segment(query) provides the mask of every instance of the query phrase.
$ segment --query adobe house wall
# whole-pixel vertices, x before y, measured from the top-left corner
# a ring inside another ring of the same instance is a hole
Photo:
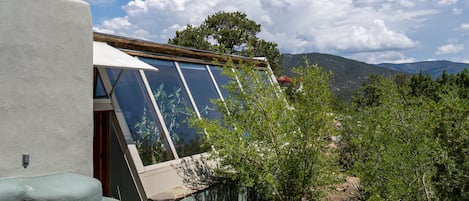
[[[89,6],[86,2],[79,0],[1,0],[0,6],[0,178],[11,177],[25,177],[50,174],[69,171],[87,176],[93,176],[92,140],[93,134],[92,75],[92,34],[91,15]],[[26,168],[22,167],[22,153],[30,153],[30,165]]]

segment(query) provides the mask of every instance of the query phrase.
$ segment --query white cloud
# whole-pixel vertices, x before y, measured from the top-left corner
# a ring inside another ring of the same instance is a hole
[[[439,0],[438,3],[438,5],[441,5],[445,6],[452,5],[458,2],[458,0]]]
[[[289,4],[288,0],[260,0],[261,4],[262,4],[267,7],[275,7],[279,8],[288,6]]]
[[[129,20],[129,16],[124,16],[126,17],[117,17],[109,20],[105,20],[100,27],[94,27],[93,30],[98,32],[118,35],[135,38],[147,40],[151,37],[151,34],[146,30],[136,25],[133,25]]]
[[[125,28],[131,26],[131,24],[129,21],[128,17],[127,16],[125,17],[117,17],[110,20],[105,20],[103,23],[103,28],[114,30],[123,29],[127,29]]]
[[[352,4],[355,6],[360,7],[366,7],[383,8],[387,8],[396,6],[400,6],[408,8],[413,7],[416,5],[415,2],[415,0],[387,0],[385,1],[381,0],[352,0]]]
[[[263,15],[261,18],[261,22],[265,22],[261,24],[263,24],[266,23],[264,24],[271,25],[272,23],[272,19],[267,15]]]
[[[405,56],[402,52],[394,51],[387,51],[383,52],[363,53],[359,53],[351,55],[350,57],[357,60],[364,61],[371,64],[388,63],[409,63],[414,62],[417,60],[414,58],[410,57],[410,58]]]
[[[446,45],[440,46],[436,52],[437,55],[450,54],[455,54],[460,52],[464,50],[464,44],[448,44]]]
[[[295,54],[298,53],[312,52],[310,48],[314,46],[314,45],[313,41],[306,40],[305,38],[301,38],[291,37],[292,36],[286,33],[272,33],[267,30],[262,34],[263,38],[265,38],[270,41],[281,41],[283,42],[279,45],[282,45],[285,51],[286,52]],[[271,40],[274,39],[276,40]]]
[[[351,31],[347,33],[343,33],[339,40],[335,43],[337,49],[345,51],[375,51],[393,49],[409,49],[415,47],[415,42],[414,42],[402,33],[398,33],[388,29],[385,24],[383,20],[379,19],[375,19],[372,24],[366,27],[360,26],[355,26],[351,27]],[[329,44],[334,44],[332,40]],[[334,37],[329,39],[334,40]]]
[[[261,0],[240,1],[218,0],[132,0],[122,7],[127,15],[103,21],[100,25],[95,25],[95,30],[101,30],[110,33],[128,36],[137,36],[159,42],[166,43],[168,39],[173,37],[176,30],[182,30],[186,24],[199,25],[207,16],[219,11],[240,11],[246,13],[250,19],[254,20],[262,25],[261,38],[278,43],[282,52],[296,53],[305,52],[319,52],[334,53],[347,52],[403,50],[416,47],[417,43],[410,37],[409,33],[417,29],[431,16],[435,15],[437,11],[421,5],[429,3],[424,0],[375,0]]]
[[[454,15],[459,15],[463,13],[463,9],[459,8],[454,8],[453,7],[452,12]]]
[[[125,6],[123,7],[127,8],[126,10],[130,16],[135,15],[141,13],[145,13],[148,11],[148,7],[146,2],[142,0],[133,0],[135,1],[131,1]]]
[[[103,28],[97,27],[93,27],[93,31],[96,32],[98,32],[108,34],[115,34],[115,31],[113,30]]]
[[[469,23],[463,23],[461,24],[457,27],[453,29],[456,31],[457,31],[461,32],[463,36],[468,36],[469,34]]]
[[[294,44],[289,45],[277,37],[266,37],[266,35],[272,36],[276,36],[281,33],[289,36],[287,39],[302,41],[301,44],[309,44],[306,51],[319,51],[333,53],[344,51],[346,52],[355,51],[378,51],[392,49],[403,49],[415,47],[415,43],[409,37],[404,34],[406,30],[417,28],[422,17],[433,14],[432,10],[420,10],[396,13],[394,7],[377,9],[369,6],[356,7],[347,1],[339,1],[315,1],[312,3],[308,3],[300,1],[291,1],[289,7],[278,8],[267,12],[278,13],[271,16],[274,25],[267,27],[271,34],[261,33],[266,39],[278,42],[283,51],[292,52],[298,52],[306,47]]]
[[[464,23],[460,25],[458,29],[461,30],[465,31],[469,31],[469,23]]]

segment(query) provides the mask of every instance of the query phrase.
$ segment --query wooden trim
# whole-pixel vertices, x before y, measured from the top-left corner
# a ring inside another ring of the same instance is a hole
[[[227,63],[230,59],[236,64],[248,62],[254,60],[250,58],[234,55],[224,55],[207,51],[173,45],[156,43],[153,42],[135,39],[94,32],[93,37],[94,41],[104,42],[116,48],[124,50],[132,50],[136,52],[143,52],[140,54],[149,53],[154,55],[161,55],[166,57],[171,60],[179,59],[179,60],[183,58],[192,63],[196,63],[207,64],[206,61],[217,61],[221,63]],[[267,67],[267,62],[262,60],[255,60],[258,67]]]
[[[182,62],[193,63],[208,65],[222,66],[226,64],[226,62],[221,63],[213,61],[196,59],[190,58],[179,57],[168,55],[159,55],[146,52],[136,51],[135,50],[121,49],[121,51],[133,56],[143,57],[150,58],[166,60]]]

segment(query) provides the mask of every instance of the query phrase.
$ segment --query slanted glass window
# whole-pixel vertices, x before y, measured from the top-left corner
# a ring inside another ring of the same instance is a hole
[[[170,135],[179,156],[183,157],[204,152],[206,150],[201,147],[202,139],[202,135],[197,133],[194,129],[190,128],[187,121],[190,112],[194,112],[187,94],[174,62],[147,58],[141,58],[141,60],[158,68],[159,72],[145,72],[147,78],[156,101],[161,112]]]
[[[269,77],[267,73],[268,72],[264,70],[254,69],[254,73],[258,75],[254,76],[246,76],[246,73],[243,71],[239,71],[239,73],[243,76],[245,80],[244,82],[247,82],[251,84],[259,84],[264,83],[268,85],[272,85],[271,79]]]
[[[108,96],[104,88],[104,87],[101,76],[99,74],[95,68],[94,70],[94,89],[93,98],[96,99],[104,99],[108,98]]]
[[[221,118],[221,114],[215,110],[213,105],[210,100],[213,99],[219,99],[219,97],[215,87],[207,69],[205,65],[198,64],[184,63],[179,63],[179,65],[196,104],[199,111],[202,117],[212,119],[217,119]]]
[[[222,74],[223,69],[221,67],[211,66],[210,67],[211,71],[218,85],[218,89],[219,88],[222,95],[225,99],[229,97],[229,93],[226,87],[229,84],[230,78],[226,77],[228,76]]]
[[[262,81],[266,82],[268,85],[272,85],[272,82],[268,75],[267,71],[263,70],[260,70],[256,71],[256,72],[261,75]]]
[[[173,159],[168,142],[165,140],[160,123],[155,113],[139,72],[136,70],[124,70],[114,90],[116,96],[120,107],[123,113],[135,144],[136,144],[139,154],[144,165],[149,165]],[[107,69],[108,74],[112,84],[114,86],[120,70],[117,69]]]

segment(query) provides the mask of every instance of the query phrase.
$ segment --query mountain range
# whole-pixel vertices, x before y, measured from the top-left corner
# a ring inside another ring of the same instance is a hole
[[[282,65],[285,70],[285,74],[289,76],[297,76],[291,70],[295,67],[304,66],[305,60],[306,58],[310,64],[317,64],[325,70],[334,73],[330,83],[332,91],[341,99],[347,101],[351,101],[355,90],[367,82],[369,76],[373,74],[388,77],[400,74],[405,74],[409,75],[419,73],[420,69],[424,74],[429,74],[433,77],[437,77],[445,70],[449,73],[457,73],[461,71],[465,68],[469,68],[469,64],[459,63],[448,61],[427,61],[412,63],[396,64],[386,63],[374,65],[334,55],[318,53],[309,53],[305,54],[282,54]]]
[[[443,60],[441,61],[425,61],[412,63],[394,64],[390,63],[386,63],[378,64],[378,66],[390,69],[397,71],[410,73],[415,75],[421,71],[425,74],[428,74],[434,78],[440,76],[445,69],[449,74],[455,74],[462,71],[466,68],[469,69],[469,64],[464,63],[460,63]]]

